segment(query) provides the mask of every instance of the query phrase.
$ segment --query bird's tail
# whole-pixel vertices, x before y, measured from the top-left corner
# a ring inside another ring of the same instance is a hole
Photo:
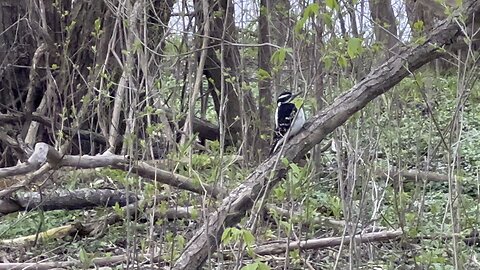
[[[274,137],[273,139],[272,146],[270,151],[269,156],[272,156],[274,152],[276,152],[279,148],[279,146],[281,146],[283,142],[283,137],[281,133],[280,135],[280,132],[275,131]]]

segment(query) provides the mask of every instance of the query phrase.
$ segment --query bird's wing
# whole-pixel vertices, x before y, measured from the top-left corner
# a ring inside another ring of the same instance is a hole
[[[276,126],[273,138],[272,147],[269,155],[273,154],[281,143],[283,143],[283,137],[288,131],[295,116],[297,109],[295,105],[291,103],[281,104],[277,109],[276,116],[276,120],[277,126]]]
[[[290,126],[294,118],[297,111],[297,109],[295,105],[291,103],[286,103],[288,104],[283,104],[279,106],[278,111],[278,117],[277,121],[278,125],[277,128],[279,128],[281,133],[285,134]]]

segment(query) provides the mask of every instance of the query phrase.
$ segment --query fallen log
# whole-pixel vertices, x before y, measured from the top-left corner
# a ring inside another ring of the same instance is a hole
[[[352,237],[348,236],[342,237],[332,237],[312,239],[300,241],[296,241],[288,243],[287,242],[266,244],[257,247],[253,251],[258,255],[270,255],[281,254],[285,253],[287,249],[290,250],[294,250],[299,249],[303,250],[310,249],[320,249],[328,247],[332,247],[341,245],[342,241],[344,245],[348,245],[352,239]],[[355,235],[353,238],[356,243],[360,243],[377,242],[391,240],[398,238],[402,235],[402,230],[394,230],[392,231],[385,231],[360,234]]]
[[[96,189],[85,188],[71,191],[67,190],[60,190],[41,192],[25,192],[7,200],[0,200],[0,215],[4,215],[15,212],[20,211],[39,209],[46,211],[58,210],[62,209],[65,210],[88,209],[96,207],[109,207],[117,204],[122,207],[126,205],[137,201],[138,199],[134,193],[122,190],[104,189]]]
[[[416,170],[407,170],[409,171],[401,170],[390,170],[386,171],[377,171],[377,175],[382,178],[387,178],[395,180],[399,177],[402,177],[410,181],[418,181],[416,180],[431,182],[448,182],[448,177],[447,175],[431,172]]]
[[[157,168],[148,164],[144,162],[139,162],[136,164],[129,165],[127,164],[118,164],[111,167],[127,171],[130,171],[142,177],[157,181],[164,184],[181,189],[190,191],[199,194],[206,194],[215,198],[222,197],[226,192],[225,190],[208,184],[199,182],[187,177]]]
[[[135,212],[145,210],[139,208],[139,203],[133,203],[123,207],[125,216],[115,213],[108,214],[102,221],[97,221],[85,224],[77,223],[64,225],[64,226],[57,227],[35,234],[9,239],[0,239],[0,245],[16,245],[14,246],[25,245],[37,241],[44,241],[50,239],[59,239],[71,235],[77,234],[81,236],[96,236],[104,230],[107,226],[112,225],[127,218],[132,218],[135,216]],[[191,217],[197,207],[193,206],[185,206],[183,207],[178,207],[170,208],[165,211],[152,210],[155,220],[162,219],[170,220],[179,219],[187,219]]]

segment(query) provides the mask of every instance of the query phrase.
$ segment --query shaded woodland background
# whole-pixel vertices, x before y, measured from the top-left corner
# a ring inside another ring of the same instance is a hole
[[[268,158],[277,95],[284,91],[303,92],[302,103],[309,117],[321,112],[390,58],[422,42],[451,16],[462,1],[406,0],[245,1],[215,0],[176,1],[170,0],[2,0],[0,4],[0,239],[1,268],[30,266],[69,268],[73,269],[97,266],[119,268],[189,269],[187,255],[194,234],[239,185]],[[478,53],[476,18],[466,14],[456,21],[459,30],[424,67],[412,72],[389,92],[371,102],[313,148],[299,164],[278,157],[278,162],[290,170],[261,198],[256,198],[236,227],[224,227],[202,267],[229,269],[372,269],[479,269],[477,231],[479,216],[480,117],[477,61]],[[300,249],[290,243],[315,238],[313,244]]]

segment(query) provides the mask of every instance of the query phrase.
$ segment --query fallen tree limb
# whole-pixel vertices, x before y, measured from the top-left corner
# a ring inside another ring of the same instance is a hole
[[[0,141],[3,141],[6,146],[10,147],[13,151],[13,155],[21,162],[25,161],[32,153],[33,150],[28,148],[23,142],[24,141],[18,142],[19,138],[14,139],[14,138],[8,135],[8,133],[5,128],[1,127],[0,128]]]
[[[58,190],[40,193],[41,192],[27,192],[7,200],[0,200],[0,215],[5,215],[13,212],[36,209],[41,209],[45,211],[49,211],[62,209],[67,210],[85,209],[97,207],[106,207],[118,204],[122,206],[132,203],[138,200],[137,196],[133,193],[128,193],[124,190],[102,189],[96,189],[85,188],[71,191],[67,190]]]
[[[323,227],[328,227],[333,229],[337,231],[342,231],[347,224],[347,222],[343,220],[336,220],[330,217],[319,216],[317,217],[312,217],[305,221],[300,212],[293,212],[293,217],[289,210],[281,208],[275,205],[267,204],[265,207],[266,212],[273,217],[277,216],[286,219],[290,218],[295,222],[302,221],[302,225],[315,225]],[[357,229],[361,230],[363,225],[359,224]],[[348,224],[351,226],[354,224]]]
[[[74,224],[70,224],[64,226],[53,228],[46,231],[40,233],[27,236],[10,239],[6,239],[0,240],[0,244],[5,245],[24,245],[28,243],[33,242],[37,240],[44,241],[48,239],[55,239],[53,238],[59,239],[74,233],[78,231],[80,225]]]
[[[85,266],[81,261],[77,260],[67,260],[69,261],[47,262],[34,262],[12,263],[0,263],[0,270],[16,270],[33,269],[40,270],[72,268],[75,267],[74,269],[84,268]],[[129,260],[131,264],[133,258],[137,258],[140,260],[148,259],[151,256],[142,254],[135,254],[135,256],[129,256],[126,254],[121,255],[117,255],[106,257],[96,257],[91,260],[91,265],[97,267],[109,267],[114,266],[118,264],[126,262]]]
[[[201,183],[190,178],[177,174],[157,168],[148,164],[144,162],[140,162],[137,164],[130,165],[122,164],[118,164],[111,167],[121,169],[127,171],[131,170],[134,173],[142,177],[157,181],[170,186],[185,190],[191,191],[198,194],[206,194],[215,198],[223,196],[226,192],[225,190],[207,184]]]
[[[58,269],[62,269],[74,266],[76,262],[72,261],[66,261],[64,262],[49,262],[27,263],[0,263],[0,270],[22,270],[26,269],[31,270],[29,269],[41,270]],[[79,264],[80,266],[80,263],[76,263]]]
[[[274,243],[261,245],[254,249],[254,252],[258,255],[268,255],[281,254],[286,252],[287,248],[290,250],[294,250],[299,249],[303,250],[310,249],[321,249],[327,247],[339,246],[343,240],[344,245],[349,245],[352,238],[348,236],[344,237],[332,237],[313,239],[301,241],[296,241],[288,243]],[[361,234],[355,235],[354,238],[356,243],[378,242],[383,241],[396,239],[402,235],[402,231],[398,230],[391,231],[385,231]]]
[[[416,180],[431,182],[448,182],[448,176],[446,175],[430,172],[415,170],[410,170],[406,171],[400,170],[401,171],[395,170],[391,170],[389,171],[378,171],[377,174],[378,175],[383,178],[389,178],[395,180],[399,177],[402,177],[410,181],[418,181]]]
[[[472,0],[465,0],[460,11],[456,11],[448,18],[435,27],[425,39],[409,45],[398,50],[398,54],[393,56],[378,68],[369,73],[366,77],[347,92],[340,96],[328,107],[311,118],[306,124],[301,132],[284,145],[284,155],[286,159],[294,162],[299,160],[315,145],[319,143],[330,133],[345,122],[356,112],[360,110],[375,98],[384,93],[414,71],[439,56],[440,47],[450,43],[460,35],[461,31],[458,21],[465,17],[467,26],[472,20],[472,15],[480,10],[480,1]],[[279,152],[274,156],[269,158],[257,167],[246,179],[243,184],[232,191],[229,196],[224,199],[217,211],[211,214],[204,224],[194,235],[176,262],[172,269],[198,269],[205,261],[210,251],[216,249],[220,241],[223,230],[238,223],[252,207],[255,201],[263,195],[267,196],[270,189],[278,183],[286,173],[286,169],[282,162],[276,162],[279,158]],[[272,181],[266,178],[273,174]]]
[[[178,207],[170,208],[164,212],[159,211],[157,210],[154,212],[154,216],[156,220],[164,218],[168,220],[179,219],[187,219],[191,218],[194,212],[201,208],[200,206],[194,207],[196,206],[185,206],[183,207]]]
[[[36,143],[34,152],[29,158],[27,162],[12,167],[0,168],[0,179],[10,176],[25,174],[32,172],[25,180],[15,184],[1,191],[0,192],[0,199],[10,196],[14,192],[36,181],[41,176],[48,172],[53,168],[57,168],[65,166],[69,166],[79,168],[94,168],[103,167],[125,162],[129,160],[129,156],[121,156],[112,154],[108,151],[101,155],[94,156],[82,155],[84,156],[66,155],[61,155],[56,149],[49,145],[44,143]]]
[[[194,117],[193,120],[192,125],[192,129],[193,133],[196,133],[202,138],[213,141],[219,139],[219,127],[207,121],[197,117]],[[175,118],[175,116],[173,112],[169,110],[165,109],[163,109],[163,110],[167,116],[171,123],[173,118],[174,119],[179,116],[177,114]],[[178,125],[180,128],[184,126],[186,117],[185,115],[180,117],[180,121],[179,119]]]
[[[110,166],[111,165],[128,161],[128,156],[115,155],[108,152],[101,155],[92,156],[86,155],[81,156],[71,155],[62,155],[53,147],[45,143],[37,143],[33,153],[26,162],[12,167],[0,168],[0,178],[24,174],[31,172],[37,169],[47,161],[52,167],[62,167],[67,166],[79,168],[94,168]]]
[[[127,205],[123,209],[126,216],[122,216],[117,213],[112,213],[106,216],[102,223],[97,221],[85,224],[78,223],[70,224],[50,229],[41,233],[9,239],[0,240],[0,245],[24,245],[32,242],[37,239],[42,241],[50,239],[59,239],[69,235],[77,234],[81,236],[87,236],[85,235],[95,236],[95,234],[101,233],[108,225],[112,225],[127,218],[132,218],[137,210],[140,211],[146,210],[137,208],[141,205],[138,202]],[[181,207],[176,207],[170,208],[165,211],[152,210],[154,215],[155,220],[162,219],[170,220],[179,219],[187,219],[191,217],[197,207],[193,206],[187,206]]]
[[[225,190],[195,181],[187,177],[167,171],[159,169],[144,162],[140,162],[136,164],[126,164],[129,160],[128,156],[115,155],[108,152],[101,155],[92,156],[86,155],[81,156],[69,155],[62,155],[50,145],[43,143],[36,143],[34,152],[26,162],[12,167],[0,168],[0,179],[3,178],[32,172],[38,169],[47,162],[50,167],[43,170],[50,170],[50,168],[68,167],[83,168],[81,169],[89,168],[108,167],[108,166],[126,171],[131,171],[136,174],[145,178],[151,179],[171,186],[201,194],[206,194],[215,198],[225,195]],[[34,182],[34,177],[27,177],[27,179],[0,191],[0,198],[6,198],[14,192]]]

